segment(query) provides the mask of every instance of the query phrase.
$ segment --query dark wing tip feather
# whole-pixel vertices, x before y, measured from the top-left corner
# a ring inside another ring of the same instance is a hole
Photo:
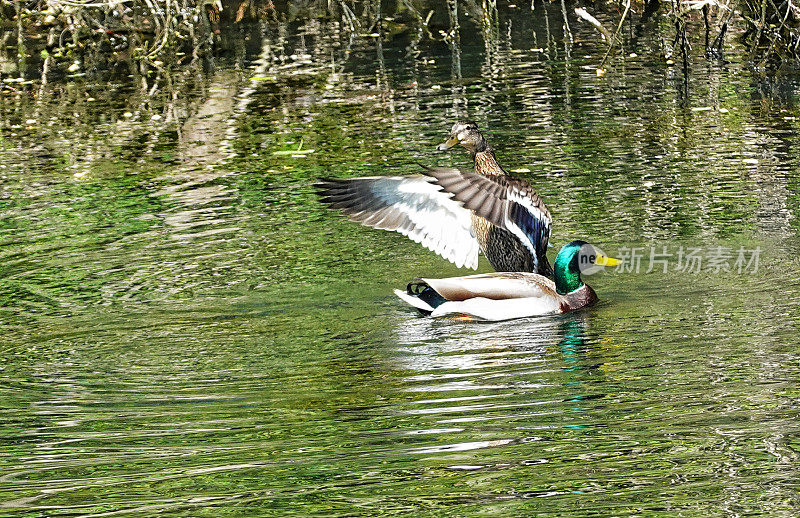
[[[328,202],[328,198],[335,197],[339,195],[345,186],[345,182],[339,179],[331,178],[323,178],[312,184],[312,186],[316,192],[322,199],[322,201]]]
[[[313,184],[313,185],[321,201],[327,204],[330,208],[339,210],[349,215],[366,209],[374,202],[359,184],[351,179],[324,178]]]
[[[335,178],[328,177],[324,177],[313,183],[312,186],[316,189],[325,189],[330,187],[339,185],[347,181],[346,180]]]

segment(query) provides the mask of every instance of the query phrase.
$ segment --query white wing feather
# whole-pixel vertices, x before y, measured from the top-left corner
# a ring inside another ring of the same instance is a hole
[[[477,268],[478,262],[479,245],[472,229],[471,212],[456,201],[430,178],[421,175],[405,177],[365,177],[342,180],[327,180],[319,184],[322,198],[333,207],[341,209],[352,220],[377,229],[396,231],[461,267]]]

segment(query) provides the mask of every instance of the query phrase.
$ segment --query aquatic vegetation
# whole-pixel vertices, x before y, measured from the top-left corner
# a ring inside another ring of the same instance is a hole
[[[446,4],[428,1],[399,0],[388,5],[373,1],[306,2],[298,0],[275,3],[271,0],[96,0],[37,0],[0,3],[0,77],[7,79],[17,77],[45,82],[55,79],[73,79],[100,72],[147,77],[213,57],[226,47],[226,40],[243,25],[255,23],[261,27],[255,37],[280,41],[289,26],[305,25],[305,35],[318,40],[345,37],[344,47],[349,49],[355,37],[375,37],[378,42],[403,35],[418,43],[422,39],[438,40],[458,48],[465,18],[473,19],[480,28],[488,52],[495,53],[508,28],[507,14],[492,1],[465,0]],[[513,5],[507,9],[554,11],[548,23],[554,33],[563,32],[569,45],[579,45],[574,34],[578,25],[584,24],[597,30],[596,37],[606,45],[595,61],[599,77],[626,59],[625,49],[645,32],[661,34],[662,42],[657,53],[667,67],[680,61],[686,69],[693,61],[691,47],[699,47],[712,59],[722,58],[727,47],[742,43],[749,49],[751,65],[762,68],[797,62],[800,44],[799,9],[788,0],[776,3],[769,0],[695,0],[664,2],[657,0],[631,1],[587,7],[569,6],[564,1]]]
[[[36,39],[26,39],[28,75],[18,75],[13,23],[0,84],[0,294],[3,511],[5,515],[377,516],[686,515],[793,516],[799,508],[796,471],[800,439],[798,237],[800,206],[797,83],[782,77],[762,82],[746,65],[748,53],[730,39],[725,62],[705,59],[702,43],[688,48],[688,82],[681,66],[666,65],[664,51],[674,35],[670,19],[655,17],[637,34],[640,9],[635,3],[599,80],[594,72],[608,48],[595,29],[566,10],[572,38],[565,32],[560,2],[501,7],[483,23],[480,4],[459,3],[452,17],[442,6],[399,11],[385,1],[379,26],[348,0],[354,30],[338,1],[291,11],[285,2],[263,20],[224,3],[219,33],[197,58],[166,55],[163,70],[129,54],[110,70],[86,58],[74,75],[55,57],[43,85]],[[413,277],[448,278],[465,272],[396,233],[371,231],[345,221],[321,205],[310,184],[320,177],[402,176],[423,165],[471,168],[467,155],[434,151],[455,118],[475,118],[512,172],[533,184],[554,213],[553,244],[584,237],[635,267],[634,257],[675,254],[666,264],[584,278],[601,298],[592,308],[560,315],[481,324],[421,317],[391,293]],[[762,249],[758,271],[729,270],[678,268],[681,250]],[[623,11],[585,6],[613,34]]]
[[[33,3],[16,2],[0,5],[0,24],[9,31],[4,31],[3,46],[7,49],[12,46],[17,56],[20,75],[40,76],[45,82],[54,69],[71,77],[78,77],[97,66],[113,68],[116,62],[131,58],[135,61],[146,62],[152,67],[164,67],[168,56],[173,56],[176,62],[192,60],[209,48],[211,34],[220,33],[219,16],[222,5],[219,0],[160,0],[137,0],[132,2],[75,0],[38,0]]]

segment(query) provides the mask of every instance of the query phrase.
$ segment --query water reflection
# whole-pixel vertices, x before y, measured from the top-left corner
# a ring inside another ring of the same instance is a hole
[[[404,317],[395,331],[400,348],[396,359],[400,368],[409,373],[405,378],[408,391],[426,394],[452,393],[433,399],[416,400],[412,408],[401,410],[413,414],[437,415],[436,427],[454,423],[523,418],[531,412],[553,411],[547,408],[557,402],[587,400],[590,396],[577,394],[583,381],[575,371],[591,368],[594,375],[597,371],[587,363],[587,341],[596,344],[601,341],[589,333],[587,314],[571,314],[565,316],[531,319],[497,323],[459,322],[454,319],[440,319]],[[565,388],[562,397],[557,396],[559,386]],[[465,413],[469,417],[456,417]]]
[[[371,2],[366,6],[375,27],[357,26],[349,2],[331,4],[331,18],[307,19],[301,13],[252,25],[208,66],[171,70],[145,80],[50,82],[42,89],[16,83],[0,100],[0,295],[5,346],[0,352],[6,435],[1,501],[9,513],[213,513],[214,504],[231,514],[252,515],[269,508],[282,515],[424,513],[527,515],[547,507],[560,516],[603,513],[612,508],[638,513],[785,514],[796,508],[798,281],[797,277],[796,82],[753,83],[736,60],[695,68],[690,82],[662,65],[659,39],[642,32],[624,48],[638,54],[600,80],[592,68],[603,51],[592,31],[567,15],[573,42],[563,30],[562,3],[510,7],[454,1],[431,14],[415,3],[407,16]],[[533,182],[555,214],[554,242],[590,236],[604,248],[726,244],[764,249],[763,269],[749,276],[643,272],[598,276],[599,306],[561,317],[483,324],[421,318],[394,300],[390,290],[413,276],[453,276],[463,273],[402,237],[351,226],[320,206],[308,185],[321,176],[408,174],[420,163],[469,167],[468,156],[432,152],[455,118],[468,115],[483,125],[503,164]]]

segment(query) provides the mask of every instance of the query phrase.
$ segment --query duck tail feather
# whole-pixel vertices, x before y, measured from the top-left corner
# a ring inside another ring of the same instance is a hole
[[[416,308],[423,313],[427,315],[433,312],[435,308],[431,306],[426,302],[417,296],[409,294],[407,291],[403,291],[395,288],[394,292],[399,298],[406,302],[410,305]]]

